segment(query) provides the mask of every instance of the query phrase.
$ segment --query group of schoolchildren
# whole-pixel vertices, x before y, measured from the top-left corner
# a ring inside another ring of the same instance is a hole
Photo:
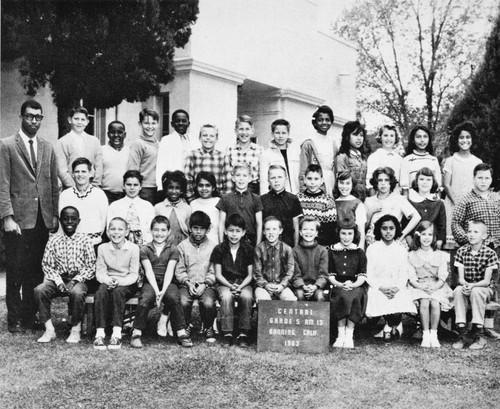
[[[191,149],[188,112],[179,109],[171,116],[175,133],[156,141],[159,114],[146,108],[139,117],[143,135],[128,148],[124,147],[125,126],[117,120],[108,125],[108,146],[97,149],[93,138],[83,132],[89,118],[84,108],[75,109],[70,117],[71,133],[58,141],[58,160],[63,190],[60,200],[61,232],[49,238],[42,264],[46,280],[34,290],[45,332],[38,342],[49,342],[56,338],[50,315],[50,299],[61,293],[68,293],[72,329],[67,342],[79,343],[86,294],[94,276],[98,282],[94,300],[96,324],[95,349],[120,349],[125,302],[140,291],[130,344],[140,349],[151,308],[164,304],[156,332],[166,337],[168,319],[180,346],[192,347],[191,309],[197,299],[206,342],[216,343],[214,325],[219,301],[222,344],[247,347],[254,301],[278,299],[286,301],[331,301],[332,320],[339,325],[334,347],[353,348],[353,328],[365,317],[384,317],[383,339],[388,342],[400,338],[402,313],[420,314],[423,347],[440,347],[437,332],[441,313],[454,307],[460,339],[452,346],[462,349],[466,341],[466,312],[469,301],[472,308],[473,337],[472,350],[484,347],[484,307],[496,289],[492,275],[498,264],[496,252],[485,245],[489,233],[486,222],[475,215],[464,223],[454,216],[455,227],[450,222],[452,209],[471,188],[487,192],[491,185],[491,168],[470,153],[472,130],[466,126],[456,132],[457,151],[445,162],[443,187],[447,194],[446,206],[438,195],[442,182],[441,168],[432,150],[431,131],[420,125],[411,131],[405,158],[398,152],[399,136],[394,126],[382,126],[377,141],[383,146],[366,158],[366,130],[358,120],[346,123],[339,141],[328,132],[335,118],[330,108],[322,105],[314,114],[312,122],[316,133],[302,143],[296,162],[289,137],[290,124],[282,118],[273,122],[271,146],[264,150],[252,141],[253,123],[249,116],[238,117],[235,128],[237,143],[224,153],[214,149],[219,133],[214,125],[203,125],[200,131],[201,148]],[[455,258],[459,284],[453,292],[447,283],[449,255],[441,251],[442,246],[453,242],[451,229],[465,232],[468,243],[459,248]],[[486,173],[490,178],[486,190],[480,179]],[[111,322],[112,334],[107,343],[105,330]]]

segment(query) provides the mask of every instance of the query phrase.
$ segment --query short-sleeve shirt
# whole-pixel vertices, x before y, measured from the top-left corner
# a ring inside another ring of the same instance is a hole
[[[281,221],[283,228],[283,232],[281,236],[282,240],[291,247],[294,247],[294,233],[293,218],[297,217],[302,215],[302,208],[299,199],[294,195],[286,191],[278,193],[271,191],[261,197],[263,208],[263,221],[269,216],[275,216]]]
[[[253,248],[244,241],[241,241],[234,261],[233,259],[228,242],[224,240],[224,242],[216,246],[213,251],[210,260],[212,263],[221,265],[222,275],[229,283],[240,283],[248,276],[248,266],[253,264],[254,259],[253,252]]]
[[[252,193],[247,189],[242,193],[235,191],[232,192],[223,196],[216,206],[220,210],[225,212],[227,217],[233,214],[239,214],[245,221],[247,234],[256,235],[256,213],[263,210],[261,199],[258,195]]]
[[[498,264],[498,259],[495,251],[483,244],[477,253],[473,254],[470,244],[466,244],[458,249],[455,257],[455,261],[454,265],[457,267],[462,266],[464,267],[464,277],[467,282],[476,283],[484,279],[486,268],[496,268]],[[489,286],[494,289],[496,288],[495,282],[492,280]]]
[[[152,266],[155,277],[158,282],[162,282],[164,278],[165,272],[168,264],[170,260],[179,260],[179,253],[176,246],[173,245],[172,242],[167,240],[167,242],[161,252],[159,256],[156,253],[155,245],[151,242],[141,247],[140,254],[140,261],[146,260],[146,259],[150,261]]]

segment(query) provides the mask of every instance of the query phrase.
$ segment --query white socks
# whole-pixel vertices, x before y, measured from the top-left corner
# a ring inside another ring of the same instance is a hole
[[[423,331],[421,346],[425,348],[440,348],[441,346],[437,336],[437,330],[431,330],[433,329],[429,330],[423,330],[422,333]]]
[[[78,324],[72,327],[70,334],[66,341],[68,343],[73,343],[75,344],[80,342],[81,338],[80,333],[81,335],[81,323],[78,323]]]
[[[167,328],[168,316],[163,314],[161,314],[160,318],[157,325],[157,334],[161,337],[166,337],[167,335]]]
[[[114,327],[113,328],[113,329],[111,337],[115,337],[116,338],[121,339],[122,332],[122,328],[118,326]]]

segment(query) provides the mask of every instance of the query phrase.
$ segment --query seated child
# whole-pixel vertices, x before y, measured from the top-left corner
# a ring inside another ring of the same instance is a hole
[[[188,237],[188,224],[191,213],[191,208],[184,198],[185,197],[187,182],[183,173],[179,170],[171,172],[169,171],[165,172],[162,178],[162,185],[165,195],[165,199],[154,206],[155,215],[161,215],[167,217],[170,223],[170,234],[173,239],[173,244],[177,246],[182,241]]]
[[[366,317],[378,317],[383,316],[386,322],[383,332],[384,341],[388,342],[399,339],[400,335],[398,328],[402,321],[402,313],[417,313],[411,294],[407,288],[408,278],[408,254],[405,248],[396,239],[401,236],[401,227],[396,217],[386,214],[376,221],[374,229],[375,242],[368,247],[366,255],[367,259],[367,281],[369,286],[366,313]]]
[[[44,281],[34,289],[34,297],[38,305],[40,319],[45,325],[45,333],[36,341],[40,343],[49,343],[57,337],[51,318],[51,299],[61,295],[69,295],[68,314],[71,318],[70,323],[72,327],[70,335],[67,339],[67,343],[78,343],[80,339],[81,326],[85,305],[85,297],[88,289],[87,282],[95,276],[95,254],[91,239],[84,233],[75,233],[80,220],[78,210],[73,207],[69,206],[62,209],[60,216],[60,223],[62,227],[62,231],[50,237],[45,249],[42,265],[42,269],[44,273]]]
[[[96,293],[94,302],[96,321],[96,334],[93,349],[102,350],[106,349],[105,341],[105,329],[110,315],[113,329],[108,349],[121,349],[121,337],[126,301],[135,295],[137,288],[137,284],[139,268],[139,247],[126,239],[129,233],[128,225],[124,219],[116,217],[108,225],[107,234],[111,241],[99,246],[96,267],[96,279],[100,284]]]
[[[306,190],[297,195],[303,211],[304,216],[310,216],[320,220],[320,228],[317,240],[319,244],[327,247],[334,243],[334,237],[335,223],[337,219],[337,215],[335,201],[330,195],[325,193],[321,188],[323,184],[323,172],[321,166],[314,164],[310,164],[305,171],[305,179],[304,179]]]
[[[142,348],[142,343],[141,339],[142,333],[146,328],[149,311],[156,305],[160,306],[165,295],[173,285],[172,280],[174,276],[175,267],[179,259],[179,255],[176,247],[172,244],[172,240],[169,236],[170,232],[170,225],[168,219],[163,216],[156,216],[151,223],[152,242],[150,242],[141,247],[140,252],[140,258],[142,266],[144,270],[146,279],[141,289],[138,306],[136,310],[130,345],[134,348]],[[180,306],[180,302],[170,305],[166,300],[175,300],[175,298],[165,298],[163,310],[158,327],[165,328],[164,334],[159,331],[159,335],[166,336],[166,327],[168,311],[172,311],[171,318],[172,316],[173,327],[177,330],[179,325],[176,320],[177,316],[182,315],[182,310]]]
[[[320,301],[324,301],[324,295],[323,290],[327,283],[328,267],[328,252],[325,247],[319,245],[316,240],[320,225],[317,219],[310,217],[304,217],[300,223],[300,235],[301,239],[298,245],[293,248],[293,252],[295,268],[293,280],[293,288],[298,301],[309,300]]]
[[[255,296],[256,301],[264,300],[279,299],[285,301],[297,301],[297,298],[289,287],[294,273],[294,261],[292,248],[285,243],[282,242],[279,238],[283,231],[281,221],[273,216],[269,216],[264,222],[264,232],[265,240],[255,247],[254,267],[255,281],[256,281]]]
[[[223,346],[230,346],[233,342],[235,300],[238,302],[239,315],[238,326],[238,345],[243,348],[248,347],[248,333],[251,328],[251,318],[253,299],[251,283],[253,278],[253,254],[254,250],[246,241],[242,239],[245,234],[245,221],[239,214],[232,214],[225,220],[225,231],[226,239],[214,248],[210,260],[214,266],[220,300],[221,327],[223,335]]]
[[[448,275],[447,263],[450,255],[437,249],[437,239],[435,227],[431,221],[421,221],[415,231],[413,243],[417,250],[409,252],[410,274],[409,279],[411,292],[414,300],[418,300],[420,317],[423,333],[421,346],[440,348],[440,344],[437,337],[437,332],[440,320],[441,310],[448,311],[452,308],[453,294],[451,289],[446,282]]]
[[[269,192],[261,196],[263,208],[263,218],[270,216],[275,216],[282,222],[283,228],[282,241],[292,247],[297,246],[299,239],[299,217],[302,216],[302,210],[299,199],[293,194],[286,191],[285,186],[287,178],[287,173],[285,168],[280,165],[274,164],[269,167],[268,174],[268,178],[271,189]]]
[[[243,162],[234,166],[232,172],[232,179],[234,183],[234,191],[222,196],[216,207],[220,210],[219,231],[220,242],[224,240],[225,222],[226,217],[232,214],[240,214],[245,221],[246,229],[245,239],[253,246],[260,243],[262,239],[262,203],[260,197],[249,189],[250,173],[250,166]]]
[[[465,345],[467,304],[470,304],[472,311],[472,322],[473,326],[472,333],[474,340],[469,349],[481,349],[487,344],[484,335],[484,320],[486,303],[494,295],[496,284],[492,278],[493,270],[498,268],[498,258],[496,252],[485,245],[484,241],[488,235],[487,225],[481,220],[469,220],[467,233],[468,243],[459,248],[456,254],[454,264],[458,271],[458,285],[454,291],[454,301],[456,321],[460,337],[458,341],[452,345],[454,349],[462,349]]]
[[[214,321],[217,315],[217,310],[215,305],[216,297],[216,292],[214,288],[215,280],[213,265],[210,259],[213,250],[216,244],[207,238],[207,233],[210,228],[210,217],[205,213],[201,211],[196,211],[191,215],[189,223],[190,234],[189,238],[183,241],[178,245],[179,257],[179,261],[176,267],[175,273],[179,286],[180,298],[184,313],[184,318],[186,323],[190,322],[193,302],[198,298],[201,319],[205,332],[205,336],[207,343],[215,343],[215,336],[213,328]],[[192,328],[192,324],[188,324],[188,332]]]
[[[107,220],[109,221],[116,217],[121,217],[127,222],[130,231],[128,240],[136,244],[141,245],[151,241],[150,225],[154,215],[154,209],[151,203],[145,200],[140,198],[140,194],[143,178],[141,174],[135,170],[128,170],[123,176],[123,189],[125,193],[125,197],[114,202],[109,207],[107,213]]]
[[[330,297],[332,319],[338,324],[338,336],[333,346],[339,348],[354,348],[353,337],[354,328],[362,319],[365,313],[367,299],[365,282],[366,278],[366,257],[364,251],[356,245],[360,237],[355,220],[346,218],[340,221],[338,228],[338,235],[341,240],[329,249],[329,281],[333,286]]]

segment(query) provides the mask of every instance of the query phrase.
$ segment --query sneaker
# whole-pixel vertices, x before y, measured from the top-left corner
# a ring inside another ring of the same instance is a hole
[[[422,338],[421,347],[428,348],[432,347],[431,346],[431,339],[429,331],[423,331],[422,336]]]
[[[81,331],[71,330],[70,334],[66,340],[67,344],[68,343],[76,344],[80,342],[81,338]]]
[[[212,344],[216,342],[215,334],[213,328],[210,327],[210,328],[205,329],[205,338],[207,343]]]
[[[133,348],[142,348],[143,346],[140,335],[134,335],[131,337],[130,346]]]
[[[36,341],[39,343],[49,343],[55,340],[56,339],[56,335],[55,332],[51,331],[45,331],[43,335]]]
[[[487,342],[484,336],[477,336],[474,340],[474,341],[469,347],[469,349],[474,350],[476,350],[483,349]]]
[[[229,334],[223,337],[222,345],[225,347],[230,347],[232,345],[233,341],[233,336]]]
[[[386,342],[392,342],[393,340],[392,336],[391,335],[391,331],[383,331],[383,340]]]
[[[455,349],[463,349],[465,345],[465,340],[463,336],[460,336],[459,340],[452,344],[452,347]]]
[[[93,348],[97,350],[106,350],[107,347],[106,346],[104,342],[104,337],[98,336],[100,337],[96,337],[93,344]]]
[[[334,348],[343,348],[344,346],[345,340],[339,335],[336,340],[334,344],[333,345]]]
[[[346,337],[344,341],[343,348],[352,349],[354,348],[354,345],[353,338],[348,336],[349,337]]]
[[[188,338],[191,338],[191,336],[194,332],[194,327],[191,323],[187,326],[186,331],[186,333]]]
[[[121,348],[121,339],[117,337],[111,337],[110,342],[107,349],[116,350]]]
[[[193,343],[189,335],[183,335],[178,337],[178,343],[184,348],[189,348],[193,347]]]
[[[248,348],[249,346],[248,339],[247,335],[243,334],[240,334],[238,337],[237,343],[239,347],[244,348]]]

